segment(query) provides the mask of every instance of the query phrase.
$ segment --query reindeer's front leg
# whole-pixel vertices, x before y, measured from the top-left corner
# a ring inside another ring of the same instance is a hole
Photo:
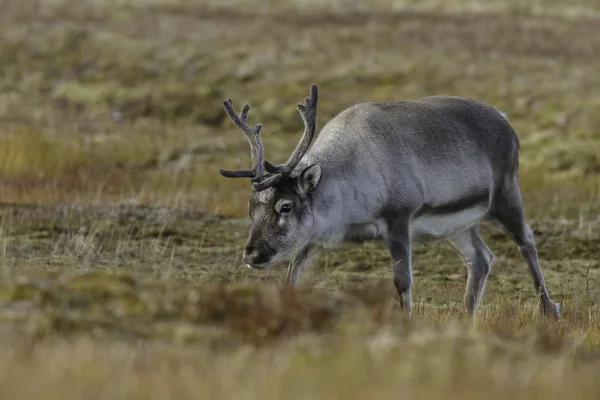
[[[410,239],[408,217],[399,216],[388,222],[388,233],[387,242],[393,264],[394,284],[400,298],[400,305],[410,316],[412,311],[411,291],[412,279],[411,256],[411,241]]]
[[[317,246],[310,245],[296,253],[293,259],[288,267],[284,283],[284,287],[288,287],[295,286],[296,282],[301,271],[304,265],[315,255],[317,251]]]

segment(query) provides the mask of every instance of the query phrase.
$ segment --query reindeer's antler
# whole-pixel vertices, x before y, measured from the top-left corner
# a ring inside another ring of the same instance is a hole
[[[252,155],[252,169],[240,169],[232,170],[220,168],[219,172],[225,177],[230,178],[254,178],[263,174],[263,169],[262,164],[264,160],[264,148],[260,134],[262,127],[260,123],[253,128],[245,121],[248,116],[248,111],[250,111],[250,105],[247,103],[242,111],[242,115],[238,116],[233,108],[230,98],[223,102],[223,107],[233,122],[244,134],[250,143],[250,151]]]
[[[226,100],[223,104],[226,112],[235,125],[244,133],[250,144],[253,163],[252,169],[246,170],[232,170],[220,169],[220,173],[224,176],[230,178],[252,178],[253,189],[257,191],[263,190],[279,182],[283,177],[287,177],[298,164],[308,149],[312,141],[316,128],[316,115],[318,96],[317,87],[314,83],[311,87],[311,96],[305,99],[305,104],[298,104],[297,108],[299,111],[304,122],[305,130],[301,140],[285,164],[278,165],[274,165],[264,160],[264,148],[261,136],[260,136],[262,125],[258,123],[253,129],[248,125],[246,121],[250,106],[246,105],[242,111],[241,116],[237,115],[233,108],[231,99]],[[265,174],[265,168],[269,174]]]
[[[240,116],[234,111],[231,99],[227,99],[223,104],[225,111],[234,123],[245,135],[250,143],[253,166],[251,170],[232,170],[220,169],[220,173],[224,176],[230,178],[253,178],[262,176],[263,172],[264,152],[264,147],[260,136],[262,125],[258,123],[253,129],[248,125],[246,121],[250,107],[248,104],[244,107]]]
[[[298,164],[307,151],[313,139],[316,128],[316,123],[318,96],[318,91],[317,87],[314,83],[311,87],[311,95],[305,99],[305,104],[298,104],[297,108],[303,120],[305,127],[304,133],[299,143],[285,164],[274,165],[266,161],[264,162],[266,170],[272,173],[278,173],[284,176],[288,176]]]
[[[264,147],[261,136],[262,125],[258,124],[252,129],[246,122],[250,107],[248,104],[244,107],[240,116],[234,111],[231,98],[223,102],[225,111],[234,123],[245,135],[250,143],[253,165],[252,169],[246,170],[232,170],[220,169],[220,173],[224,176],[230,178],[252,178],[252,183],[255,190],[262,190],[274,184],[282,178],[281,174],[271,174],[267,176],[264,173]]]

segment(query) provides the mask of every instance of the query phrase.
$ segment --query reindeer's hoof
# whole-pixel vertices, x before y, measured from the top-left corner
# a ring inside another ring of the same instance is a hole
[[[560,318],[560,305],[554,302],[549,300],[547,304],[543,304],[542,307],[542,313],[547,317],[552,319],[557,320]]]

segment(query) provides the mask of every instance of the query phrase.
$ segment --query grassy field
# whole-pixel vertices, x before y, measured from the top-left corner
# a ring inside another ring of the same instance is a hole
[[[304,1],[212,0],[139,0],[134,2],[89,0],[0,0],[0,391],[6,399],[188,399],[195,398],[276,399],[359,399],[598,398],[600,391],[600,55],[600,1],[476,1],[308,0]],[[248,143],[226,118],[221,101],[231,96],[237,108],[251,102],[250,123],[263,123],[267,159],[282,163],[298,142],[303,126],[295,108],[313,82],[319,85],[319,126],[349,105],[360,101],[410,99],[438,93],[474,97],[507,112],[521,140],[521,180],[527,215],[537,239],[542,267],[552,297],[563,305],[563,319],[551,324],[539,317],[526,265],[512,242],[498,229],[484,223],[483,235],[496,258],[483,302],[474,320],[466,319],[461,308],[467,272],[455,252],[443,242],[415,247],[414,317],[408,320],[399,309],[391,284],[391,261],[381,242],[323,251],[301,276],[301,288],[280,292],[283,269],[260,272],[241,267],[240,258],[248,227],[246,205],[251,189],[247,181],[222,179],[217,169],[250,166]]]

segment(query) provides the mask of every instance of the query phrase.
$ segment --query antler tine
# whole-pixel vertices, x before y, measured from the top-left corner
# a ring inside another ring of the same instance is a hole
[[[260,134],[263,125],[258,124],[252,129],[246,122],[250,106],[246,105],[243,109],[239,117],[234,110],[231,99],[227,99],[223,104],[225,111],[236,126],[244,133],[250,144],[251,148],[251,153],[253,164],[252,169],[246,170],[232,170],[220,169],[221,175],[231,178],[252,178],[259,181],[263,176],[264,172],[264,148]]]
[[[295,149],[290,156],[285,164],[275,165],[265,162],[265,166],[269,172],[278,173],[285,175],[289,175],[298,164],[307,151],[312,141],[316,130],[316,126],[318,95],[317,84],[311,84],[311,97],[307,97],[304,104],[298,104],[297,108],[303,120],[305,127],[304,133],[300,141]]]

